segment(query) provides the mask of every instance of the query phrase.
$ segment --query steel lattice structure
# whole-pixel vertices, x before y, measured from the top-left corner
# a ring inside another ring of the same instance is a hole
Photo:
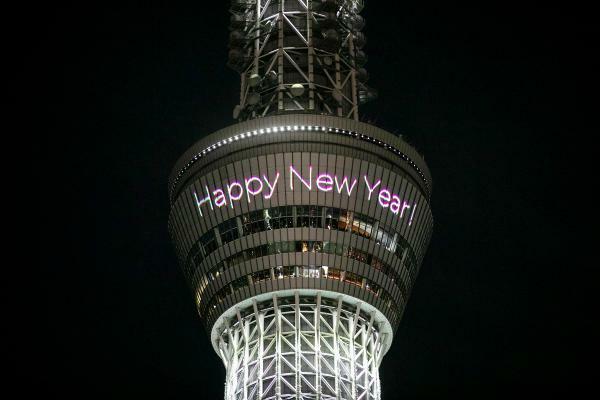
[[[240,103],[234,112],[234,118],[245,119],[265,116],[273,113],[290,112],[315,112],[358,120],[358,105],[376,97],[376,92],[365,84],[369,76],[363,67],[367,59],[361,48],[365,45],[365,36],[361,31],[364,26],[364,20],[358,13],[363,9],[362,0],[326,1],[296,0],[234,0],[231,11],[229,66],[240,73],[241,79]]]
[[[229,64],[241,77],[240,103],[234,108],[234,116],[239,122],[207,136],[190,147],[176,163],[169,180],[169,229],[180,264],[211,342],[226,367],[225,400],[277,399],[378,400],[381,396],[378,368],[399,324],[431,238],[433,219],[430,206],[432,179],[423,157],[400,137],[358,120],[358,105],[374,97],[374,92],[366,86],[363,21],[359,14],[364,4],[359,0],[232,0]]]
[[[383,344],[372,314],[368,316],[361,313],[360,305],[351,308],[343,302],[341,297],[335,302],[322,303],[321,292],[315,297],[301,297],[297,292],[294,297],[282,298],[274,297],[260,308],[254,299],[252,311],[243,318],[237,310],[237,318],[231,326],[223,330],[218,341],[219,351],[227,369],[225,399],[230,400],[263,399],[380,399],[378,368],[383,352]]]

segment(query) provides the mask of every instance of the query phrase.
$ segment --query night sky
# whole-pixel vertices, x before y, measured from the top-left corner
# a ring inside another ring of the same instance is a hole
[[[402,135],[424,155],[433,175],[432,207],[435,220],[433,238],[396,337],[380,368],[384,399],[506,398],[523,391],[532,396],[562,393],[570,395],[592,384],[580,369],[587,329],[596,317],[574,300],[586,284],[575,267],[575,256],[566,257],[575,233],[571,218],[579,206],[580,190],[566,184],[579,178],[577,168],[567,159],[585,113],[578,87],[592,66],[583,61],[597,46],[585,45],[597,27],[569,10],[499,6],[459,7],[448,1],[443,7],[400,2],[368,1],[365,8],[369,85],[379,90],[379,99],[361,108],[361,119]],[[167,177],[178,156],[196,140],[233,122],[231,111],[239,98],[237,74],[227,68],[228,1],[196,1],[194,6],[111,7],[95,8],[86,3],[46,11],[39,55],[50,96],[43,106],[51,112],[37,150],[45,162],[39,196],[42,227],[40,259],[42,289],[38,306],[41,353],[35,356],[35,387],[66,398],[128,395],[132,398],[223,399],[224,370],[203,329],[175,257],[167,231],[168,212]]]

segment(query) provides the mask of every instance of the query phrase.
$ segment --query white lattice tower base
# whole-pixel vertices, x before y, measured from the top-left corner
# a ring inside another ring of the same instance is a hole
[[[381,337],[373,317],[361,312],[360,306],[351,306],[340,299],[335,302],[329,301],[321,302],[321,296],[305,298],[297,294],[293,297],[281,298],[275,297],[267,303],[254,303],[250,309],[239,310],[236,318],[230,321],[229,328],[224,329],[218,340],[220,355],[226,366],[226,379],[225,400],[270,399],[358,399],[363,400],[380,399],[380,384],[378,370],[383,351]]]

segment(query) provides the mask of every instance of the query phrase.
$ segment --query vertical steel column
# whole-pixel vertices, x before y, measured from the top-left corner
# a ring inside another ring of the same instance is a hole
[[[341,296],[338,301],[338,307],[333,316],[334,320],[334,341],[334,361],[335,385],[336,399],[340,400],[340,395],[339,368],[340,358],[339,339],[338,330],[340,326],[341,313],[342,305],[342,301]]]
[[[336,90],[342,93],[341,75],[340,66],[340,58],[339,53],[336,53],[335,56],[335,89],[333,90]],[[339,101],[336,108],[337,112],[337,116],[342,117],[343,117],[343,110],[342,103],[340,102]]]
[[[314,93],[315,89],[314,80],[314,58],[313,27],[313,19],[312,4],[313,0],[307,0],[307,18],[306,18],[308,50],[307,54],[308,58],[308,75],[309,81],[308,85],[309,93],[309,101],[308,110],[315,110]]]
[[[351,113],[353,113],[353,119],[358,122],[359,118],[358,111],[357,88],[356,72],[355,55],[355,50],[353,42],[353,35],[354,34],[350,33],[349,42],[349,50],[352,57],[351,81],[352,97],[352,109]]]
[[[256,8],[255,25],[254,30],[255,28],[254,51],[254,59],[253,74],[259,74],[259,67],[260,45],[260,34],[261,30],[260,29],[261,11],[262,0],[256,0]]]
[[[239,362],[239,358],[238,353],[239,345],[238,338],[240,337],[239,330],[235,330],[235,332],[233,335],[229,331],[229,336],[231,341],[232,351],[232,358],[230,374],[230,385],[229,396],[228,400],[235,400],[235,393],[238,386],[237,373]]]
[[[283,27],[284,21],[283,17],[284,11],[284,0],[279,0],[278,30],[278,48],[277,52],[278,62],[278,111],[284,111],[284,93],[285,89],[284,82],[284,56],[283,52],[284,42],[284,32]]]
[[[375,339],[371,339],[370,344],[370,350],[371,354],[370,361],[371,374],[372,374],[374,381],[373,390],[374,398],[377,398],[378,384],[377,362],[376,358],[376,354]]]
[[[264,314],[259,313],[257,303],[255,299],[253,299],[253,306],[255,318],[257,324],[258,338],[258,347],[257,360],[258,364],[257,383],[257,394],[259,399],[263,399],[263,393],[264,357]]]
[[[247,74],[243,73],[241,74],[240,75],[240,88],[241,86],[240,95],[240,105],[244,105],[245,104],[246,88],[246,75]]]
[[[317,294],[316,305],[314,315],[314,330],[315,338],[314,336],[315,356],[316,378],[316,399],[319,400],[321,399],[322,387],[322,382],[321,357],[320,343],[321,331],[320,327],[321,323],[320,319],[321,319],[320,311],[321,307],[321,294],[319,293]]]
[[[276,356],[276,397],[279,400],[281,399],[281,363],[282,359],[281,348],[281,312],[279,309],[276,296],[273,297],[274,305],[274,310],[276,321]]]
[[[294,315],[295,335],[294,339],[295,355],[294,359],[295,363],[295,382],[296,394],[298,399],[300,398],[301,388],[301,346],[300,340],[301,330],[300,311],[299,298],[299,294],[297,291],[295,294],[295,300],[294,307],[295,313]]]
[[[375,374],[376,384],[376,389],[375,398],[380,400],[381,396],[381,388],[378,370],[380,364],[382,359],[382,352],[381,341],[382,335],[376,335],[375,342],[373,346],[373,356],[372,354],[373,362],[373,369]]]
[[[370,394],[370,389],[375,378],[378,374],[373,374],[372,365],[374,364],[373,359],[373,354],[371,350],[371,357],[369,357],[367,353],[369,348],[368,346],[372,345],[374,339],[370,333],[374,322],[375,314],[372,314],[370,320],[368,324],[363,331],[363,367],[365,370],[365,389],[367,393],[367,399],[371,397]],[[371,378],[369,378],[369,373],[371,373]]]
[[[249,322],[244,323],[238,309],[237,313],[237,317],[240,324],[243,335],[244,344],[243,363],[243,400],[248,400],[248,386],[249,376],[248,372],[249,362]]]
[[[355,338],[355,332],[358,321],[360,310],[360,303],[357,307],[355,316],[353,319],[349,319],[349,335],[350,341],[349,345],[350,361],[350,368],[351,388],[351,392],[352,398],[356,398],[356,361]]]

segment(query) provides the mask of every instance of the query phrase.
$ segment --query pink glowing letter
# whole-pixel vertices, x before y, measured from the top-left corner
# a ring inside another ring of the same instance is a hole
[[[416,208],[416,202],[413,206],[413,208],[410,218],[408,225],[409,227],[412,223],[415,212]]]
[[[251,178],[245,179],[245,187],[246,189],[247,199],[249,203],[251,202],[250,195],[255,196],[263,191],[263,184],[259,177],[249,177]],[[254,190],[253,189],[253,183],[258,183],[258,187]]]
[[[340,195],[343,187],[346,187],[346,190],[349,196],[350,196],[357,182],[357,180],[355,177],[354,179],[351,186],[348,185],[348,178],[344,177],[340,185],[340,182],[338,182],[337,176],[334,176],[337,190]]]
[[[390,205],[390,211],[395,214],[397,215],[399,211],[400,207],[400,203],[401,201],[399,197],[395,194],[393,194],[392,197],[392,201]]]
[[[279,175],[280,175],[279,172],[277,172],[275,178],[272,185],[271,184],[268,180],[266,175],[263,175],[263,178],[265,182],[269,188],[270,189],[270,193],[269,194],[264,196],[265,199],[269,199],[271,198],[273,194],[278,181]]]
[[[391,194],[390,193],[387,189],[384,189],[379,192],[379,195],[378,200],[380,205],[385,208],[389,207],[389,203],[391,198]]]
[[[400,218],[402,218],[405,210],[406,208],[410,208],[410,205],[405,201],[404,200],[402,207],[402,209],[400,213]]]
[[[364,175],[364,179],[367,186],[368,192],[369,190],[368,200],[370,200],[372,195],[372,192],[381,184],[381,180],[379,180],[372,186],[370,185],[366,175]]]
[[[243,186],[238,182],[234,181],[234,182],[227,185],[227,189],[229,200],[230,207],[233,208],[233,201],[239,201],[241,198],[243,194]],[[237,193],[239,194],[233,195],[233,189],[236,188],[240,191]]]
[[[290,189],[292,190],[294,189],[293,184],[293,175],[295,174],[300,181],[307,187],[309,191],[312,189],[312,166],[309,166],[309,177],[308,182],[303,179],[301,175],[300,175],[293,166],[294,165],[290,165]]]
[[[226,198],[224,193],[222,189],[216,189],[213,193],[213,194],[215,197],[215,203],[219,208],[225,205],[226,205]]]
[[[333,190],[333,180],[329,174],[320,174],[316,179],[316,185],[319,190],[326,192]]]
[[[196,203],[200,216],[204,216],[201,210],[201,205],[205,203],[206,202],[208,202],[211,209],[213,211],[213,207],[211,199],[210,194],[206,194],[208,195],[200,201],[199,199],[196,192],[194,190],[194,195]],[[206,186],[205,185],[206,193],[209,193],[208,187]]]

